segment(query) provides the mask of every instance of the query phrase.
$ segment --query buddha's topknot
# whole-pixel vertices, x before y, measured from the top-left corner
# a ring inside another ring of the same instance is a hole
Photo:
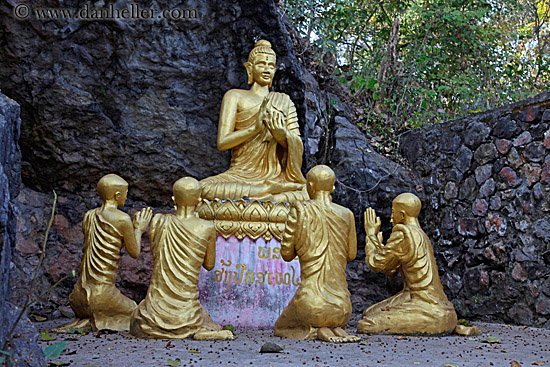
[[[271,55],[276,56],[275,52],[272,50],[270,41],[265,40],[260,40],[255,43],[254,47],[250,53],[249,56],[248,61],[253,64],[254,60],[254,59],[257,54],[267,54]]]

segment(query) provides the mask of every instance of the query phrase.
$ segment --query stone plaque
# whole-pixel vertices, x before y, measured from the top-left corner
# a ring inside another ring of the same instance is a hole
[[[228,238],[218,235],[216,245],[216,264],[213,270],[209,272],[202,268],[199,278],[199,285],[200,301],[210,314],[214,321],[222,325],[227,324],[232,324],[238,329],[268,329],[273,328],[276,320],[293,296],[300,282],[300,265],[297,258],[290,262],[285,262],[280,255],[280,242],[275,237],[267,241],[262,237],[254,240],[247,236],[240,240],[235,235]]]

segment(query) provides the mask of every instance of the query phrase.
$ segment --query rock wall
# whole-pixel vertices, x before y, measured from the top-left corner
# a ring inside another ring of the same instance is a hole
[[[19,105],[13,100],[3,95],[0,90],[0,348],[2,348],[21,309],[19,309],[10,303],[10,283],[12,264],[12,252],[16,242],[16,224],[18,213],[16,198],[19,192],[21,184],[20,167],[21,154],[18,144],[21,120],[19,116],[20,112]],[[10,353],[14,366],[39,366],[45,363],[43,352],[36,343],[38,335],[32,324],[24,314],[19,322],[14,334],[26,335],[9,341],[7,349]]]
[[[197,10],[198,18],[178,20],[95,21],[61,20],[40,21],[32,17],[24,21],[15,19],[12,13],[14,1],[0,2],[0,26],[3,31],[0,58],[0,82],[5,93],[21,105],[21,137],[23,189],[18,198],[19,216],[12,281],[14,302],[22,301],[19,284],[27,282],[31,270],[37,261],[55,190],[59,197],[54,226],[51,232],[37,290],[41,292],[78,266],[82,245],[81,221],[86,211],[99,205],[95,185],[102,175],[113,172],[120,174],[131,184],[126,208],[130,214],[149,204],[157,211],[168,211],[172,208],[170,187],[176,179],[188,175],[201,179],[224,171],[229,165],[229,152],[218,152],[216,144],[218,114],[223,94],[231,88],[247,88],[244,64],[255,41],[262,38],[270,41],[279,58],[273,89],[289,94],[297,107],[305,148],[303,171],[320,162],[334,167],[339,179],[334,197],[336,202],[353,209],[359,221],[365,206],[372,206],[388,214],[393,194],[411,189],[414,184],[405,169],[374,153],[361,133],[351,122],[353,117],[349,108],[336,97],[321,91],[316,81],[300,64],[295,54],[292,39],[273,0],[175,1],[140,1],[141,6],[162,9],[181,7]],[[357,260],[349,266],[355,311],[360,312],[369,304],[388,295],[385,277],[368,272],[361,251]],[[124,254],[121,260],[118,284],[124,293],[139,301],[145,294],[151,272],[151,255],[144,235],[144,251],[137,261]],[[33,313],[58,316],[67,309],[67,298],[75,279],[68,279],[34,306]],[[55,6],[78,8],[82,2],[67,0]],[[51,3],[36,0],[27,2],[33,9]],[[117,6],[126,7],[130,1],[118,1]]]
[[[401,146],[417,177],[423,183],[426,199],[424,205],[422,222],[434,245],[442,281],[450,300],[454,303],[460,317],[529,325],[550,327],[550,93],[544,93],[524,101],[442,124],[429,126],[409,134],[402,139]]]
[[[20,175],[20,151],[17,143],[20,130],[19,107],[16,102],[0,93],[0,347],[4,344],[9,327],[8,304],[10,292],[9,283],[11,253],[16,241],[16,212],[15,199],[19,192],[21,180]]]

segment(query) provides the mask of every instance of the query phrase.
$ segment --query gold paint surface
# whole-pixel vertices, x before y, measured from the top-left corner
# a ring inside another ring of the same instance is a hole
[[[231,159],[230,168],[225,172],[202,180],[202,197],[209,200],[220,199],[230,199],[235,200],[246,198],[279,202],[288,202],[307,199],[307,194],[304,189],[305,180],[301,172],[303,149],[295,105],[286,94],[269,91],[276,69],[276,56],[268,41],[262,40],[256,43],[245,65],[251,86],[249,90],[234,89],[227,92],[223,98],[220,112],[217,143],[219,150],[231,150]],[[249,229],[250,232],[263,231],[263,228]],[[231,227],[236,233],[240,229]]]
[[[301,268],[301,283],[293,298],[285,308],[275,324],[275,335],[295,339],[316,338],[331,342],[354,342],[360,339],[346,333],[343,329],[350,319],[352,311],[352,307],[346,279],[346,263],[356,257],[356,237],[353,213],[348,209],[333,203],[330,194],[334,189],[335,174],[328,166],[316,166],[308,173],[307,190],[313,200],[293,202],[291,205],[281,245],[281,255],[285,261],[290,261],[298,256]]]
[[[382,239],[382,235],[379,231],[381,223],[374,210],[369,207],[365,212],[366,250],[366,262],[372,271],[378,272],[382,271],[391,277],[401,274],[404,286],[403,290],[391,297],[366,309],[363,313],[363,318],[358,324],[358,333],[429,334],[451,333],[457,325],[457,317],[452,303],[448,301],[442,287],[430,240],[421,228],[417,218],[421,208],[421,201],[414,194],[406,193],[398,196],[393,200],[391,221],[393,225],[392,233],[384,246]]]
[[[238,239],[242,239],[247,236],[253,239],[261,237],[268,241],[275,237],[281,241],[289,209],[288,205],[281,203],[262,202],[255,200],[228,200],[216,200],[212,201],[204,200],[198,205],[198,215],[203,219],[213,221],[216,231],[226,239],[234,234]]]
[[[93,329],[98,330],[107,329],[120,331],[129,329],[130,323],[130,315],[137,305],[134,301],[121,294],[115,285],[121,249],[125,245],[129,254],[136,259],[139,255],[141,246],[141,236],[146,229],[152,217],[152,212],[150,208],[146,208],[135,214],[133,224],[129,215],[117,209],[124,205],[128,189],[128,183],[117,175],[109,174],[100,179],[98,186],[98,191],[102,199],[102,206],[87,212],[83,221],[84,242],[83,253],[79,270],[79,278],[69,298],[70,305],[78,319],[75,324],[87,324],[86,320],[89,320]]]
[[[200,200],[201,187],[198,181],[188,176],[177,181],[173,186],[176,214],[156,214],[153,219],[149,233],[154,268],[146,297],[132,313],[130,333],[135,336],[145,338],[184,338],[192,336],[199,340],[214,339],[233,339],[232,334],[213,321],[198,299],[199,295],[198,287],[200,267],[210,270],[215,266],[215,252],[216,232],[213,222],[197,217],[196,206]]]

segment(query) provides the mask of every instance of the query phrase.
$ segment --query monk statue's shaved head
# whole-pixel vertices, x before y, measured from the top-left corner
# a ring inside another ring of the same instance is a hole
[[[333,170],[329,167],[325,165],[317,165],[310,170],[307,175],[307,182],[313,184],[315,190],[320,190],[325,191],[332,192],[335,182],[335,174]]]
[[[173,190],[174,200],[177,205],[184,206],[189,206],[196,205],[199,200],[201,192],[201,186],[199,182],[195,179],[191,177],[184,177],[175,182],[173,186]]]
[[[115,174],[107,174],[100,179],[97,185],[97,189],[98,193],[102,200],[102,201],[111,200],[115,198],[115,192],[123,192],[128,189],[128,183],[121,177]]]
[[[419,198],[415,195],[410,193],[402,193],[396,197],[393,201],[393,205],[395,209],[399,210],[403,210],[407,216],[417,218],[420,212],[421,208],[421,202]]]

